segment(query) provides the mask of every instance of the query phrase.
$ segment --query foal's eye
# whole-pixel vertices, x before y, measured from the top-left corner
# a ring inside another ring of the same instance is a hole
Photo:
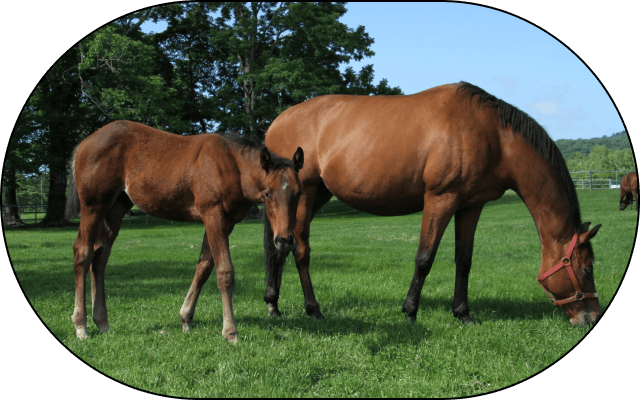
[[[272,198],[271,197],[269,192],[265,192],[265,197],[268,199]]]

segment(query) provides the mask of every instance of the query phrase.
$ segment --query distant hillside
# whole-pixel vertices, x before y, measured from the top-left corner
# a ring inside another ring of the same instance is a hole
[[[609,136],[604,136],[600,138],[584,139],[571,140],[569,139],[560,139],[555,142],[564,157],[567,158],[577,152],[579,152],[586,156],[590,154],[592,148],[597,145],[602,145],[606,147],[610,150],[619,150],[630,149],[631,145],[626,131],[622,131]]]

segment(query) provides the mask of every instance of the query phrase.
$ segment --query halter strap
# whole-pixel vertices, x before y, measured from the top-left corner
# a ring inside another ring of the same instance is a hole
[[[581,291],[579,283],[571,266],[570,258],[575,247],[576,246],[578,237],[576,232],[573,237],[566,253],[559,263],[545,273],[539,276],[537,280],[547,295],[552,301],[554,305],[561,306],[576,301],[580,301],[585,298],[598,298],[598,293],[584,293]],[[549,290],[544,286],[543,281],[550,276],[558,271],[565,266],[566,268],[576,292],[573,296],[562,300],[556,300]]]

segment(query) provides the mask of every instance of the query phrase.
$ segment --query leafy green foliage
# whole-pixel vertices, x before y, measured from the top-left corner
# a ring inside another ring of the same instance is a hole
[[[610,150],[623,150],[632,148],[628,135],[625,130],[621,132],[615,133],[610,136],[604,136],[597,138],[572,140],[570,139],[560,139],[555,142],[564,157],[566,158],[578,152],[585,156],[589,156],[591,151],[594,146],[604,146]]]
[[[168,4],[142,10],[125,16],[95,31],[75,45],[56,62],[37,86],[18,120],[9,146],[3,186],[7,191],[4,198],[15,202],[20,188],[14,176],[28,178],[46,169],[50,172],[47,193],[49,215],[47,223],[64,224],[63,213],[68,160],[76,143],[102,126],[116,119],[129,119],[178,134],[193,134],[221,130],[237,130],[262,137],[275,117],[287,108],[311,97],[327,93],[400,94],[400,88],[390,88],[386,79],[374,87],[372,66],[367,66],[357,75],[349,68],[343,76],[339,69],[349,62],[374,55],[370,47],[373,42],[362,25],[353,30],[338,20],[347,11],[343,3],[222,3],[187,2]],[[139,27],[146,21],[167,21],[167,29],[158,33],[143,33]]]

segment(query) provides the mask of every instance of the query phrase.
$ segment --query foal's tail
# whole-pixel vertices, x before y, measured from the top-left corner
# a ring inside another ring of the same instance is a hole
[[[76,218],[80,210],[80,203],[77,190],[75,179],[75,162],[77,151],[79,146],[76,146],[73,151],[72,156],[69,162],[70,171],[70,175],[68,181],[68,191],[65,210],[65,219],[70,220]]]

